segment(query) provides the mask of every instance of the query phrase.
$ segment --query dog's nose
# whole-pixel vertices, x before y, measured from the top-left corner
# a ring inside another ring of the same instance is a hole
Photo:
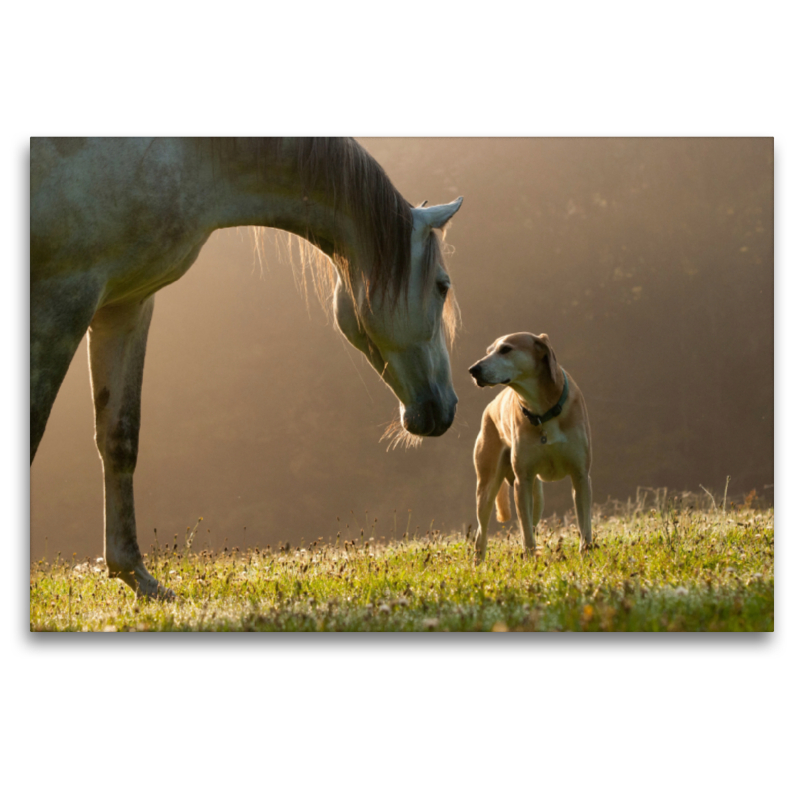
[[[480,365],[481,364],[477,363],[472,366],[468,370],[471,376],[474,378],[480,373]]]

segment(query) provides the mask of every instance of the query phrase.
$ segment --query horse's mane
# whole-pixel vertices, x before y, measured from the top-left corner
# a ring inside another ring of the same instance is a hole
[[[381,166],[364,148],[351,138],[316,137],[291,139],[269,138],[221,138],[208,140],[215,159],[224,168],[227,163],[247,160],[266,175],[287,159],[291,159],[300,179],[304,194],[320,193],[332,199],[335,212],[340,209],[353,219],[369,249],[371,268],[367,275],[369,298],[387,301],[393,306],[407,299],[413,219],[411,205],[394,186]],[[306,252],[302,260],[304,286],[306,265],[312,266],[312,281],[321,299],[331,294],[336,280],[334,265],[329,259],[310,257]],[[441,236],[433,231],[426,248],[423,281],[432,292],[436,263],[445,264]],[[443,323],[448,339],[452,342],[458,322],[458,307],[450,291],[443,315]],[[351,292],[352,269],[344,254],[335,251],[329,256],[340,269]]]

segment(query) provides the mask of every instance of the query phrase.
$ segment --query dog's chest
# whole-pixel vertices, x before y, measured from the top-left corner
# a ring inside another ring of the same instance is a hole
[[[565,449],[568,445],[567,437],[563,434],[557,426],[549,426],[545,424],[546,443],[541,442],[543,436],[541,427],[533,428],[525,433],[520,439],[518,447],[517,460],[525,463],[526,471],[537,475],[544,481],[555,481],[563,479],[567,474],[566,465],[569,459]]]
[[[543,445],[534,450],[529,453],[527,472],[537,475],[542,480],[548,482],[560,480],[567,476],[564,459],[558,449]]]
[[[520,441],[523,442],[525,447],[544,449],[552,445],[563,444],[567,443],[567,437],[561,430],[556,421],[550,421],[538,426],[534,426],[526,419],[524,423],[518,428],[517,435]]]
[[[562,480],[567,474],[562,465],[548,454],[537,462],[531,471],[535,474],[542,480],[548,482]]]

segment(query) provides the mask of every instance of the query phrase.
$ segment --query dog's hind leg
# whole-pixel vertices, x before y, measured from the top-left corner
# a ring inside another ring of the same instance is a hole
[[[511,517],[511,510],[509,489],[509,485],[507,481],[503,481],[500,486],[496,500],[496,517],[498,522],[505,523],[509,521]]]
[[[588,474],[572,475],[574,503],[581,537],[580,552],[586,551],[591,546],[592,540],[591,520],[592,496],[591,480]]]

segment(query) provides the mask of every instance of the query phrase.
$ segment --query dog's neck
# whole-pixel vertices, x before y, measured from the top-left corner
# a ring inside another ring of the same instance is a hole
[[[524,407],[533,414],[543,415],[558,402],[564,387],[564,373],[559,368],[557,381],[553,381],[549,373],[538,376],[532,376],[519,382],[513,382],[508,385],[515,391]]]

